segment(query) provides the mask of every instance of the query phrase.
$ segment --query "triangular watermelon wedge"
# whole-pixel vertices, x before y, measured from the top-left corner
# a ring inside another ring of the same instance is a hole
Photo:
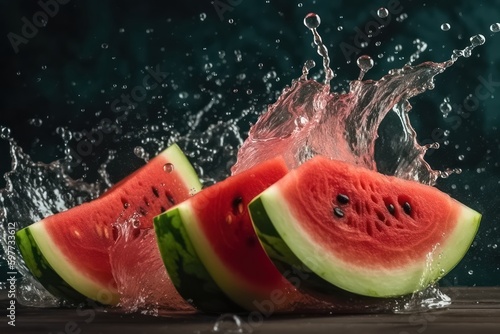
[[[96,200],[78,206],[66,211],[48,217],[17,232],[16,237],[18,246],[27,266],[33,275],[53,295],[76,302],[84,301],[88,298],[104,304],[116,304],[120,299],[112,272],[108,251],[116,239],[119,228],[112,226],[117,223],[133,219],[133,226],[139,230],[152,228],[153,217],[186,199],[201,189],[201,185],[195,171],[178,146],[174,144],[165,150],[141,168],[114,186]]]
[[[372,297],[392,297],[405,295],[424,289],[448,273],[463,257],[469,248],[478,230],[481,215],[433,187],[385,175],[346,163],[317,156],[291,172],[258,196],[249,205],[250,214],[260,240],[269,256],[281,271],[298,270],[306,277],[301,287],[307,291],[324,296],[338,288],[360,295]]]

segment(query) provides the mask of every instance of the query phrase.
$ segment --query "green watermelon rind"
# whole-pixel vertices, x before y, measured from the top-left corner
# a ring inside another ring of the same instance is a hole
[[[182,210],[183,203],[154,218],[154,227],[161,256],[168,274],[174,286],[182,297],[190,303],[196,308],[204,311],[217,313],[241,310],[241,308],[232,302],[219,287],[210,275],[195,249],[185,225]]]
[[[58,297],[76,302],[83,302],[89,299],[107,305],[116,305],[119,301],[119,295],[114,280],[105,285],[93,281],[84,274],[79,272],[77,267],[71,263],[58,248],[44,227],[44,221],[42,220],[16,232],[16,240],[22,256],[29,270],[49,292]],[[199,192],[202,186],[194,169],[182,151],[177,145],[173,144],[158,155],[166,158],[178,172],[181,179],[191,193]]]
[[[482,215],[455,200],[456,206],[460,208],[461,212],[455,228],[451,234],[443,237],[443,245],[435,245],[428,255],[429,260],[415,261],[415,266],[394,270],[360,268],[334,257],[316,244],[308,233],[302,229],[299,221],[294,218],[285,197],[281,195],[279,185],[275,184],[266,190],[249,203],[250,215],[258,236],[268,255],[282,273],[288,270],[299,270],[309,277],[301,283],[306,290],[314,291],[321,294],[328,290],[331,285],[356,294],[372,297],[397,297],[418,291],[437,281],[454,268],[467,252],[477,232]]]
[[[67,300],[78,303],[84,301],[86,297],[74,289],[62,279],[47,261],[36,245],[37,244],[32,235],[30,229],[23,229],[16,234],[16,241],[23,257],[26,265],[32,274],[47,290],[47,291],[56,296],[63,294]]]

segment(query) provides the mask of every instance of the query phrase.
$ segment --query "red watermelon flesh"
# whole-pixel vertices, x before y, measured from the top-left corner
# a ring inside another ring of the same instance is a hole
[[[379,173],[343,162],[316,156],[293,171],[259,195],[249,205],[254,225],[271,258],[285,269],[291,266],[298,266],[315,273],[314,285],[309,283],[310,289],[318,291],[332,285],[357,294],[373,297],[391,297],[405,295],[425,288],[445,275],[461,260],[470,246],[477,232],[481,218],[480,214],[433,187]],[[276,256],[275,249],[280,249],[283,256]]]
[[[193,168],[177,145],[172,145],[141,168],[111,188],[102,196],[92,201],[46,218],[18,232],[18,240],[24,259],[31,271],[49,291],[62,297],[69,297],[71,288],[86,297],[107,304],[116,304],[119,298],[108,252],[120,235],[120,222],[129,221],[131,228],[130,235],[138,237],[143,229],[152,229],[153,217],[182,201],[201,189],[201,185]],[[148,268],[128,254],[123,254],[121,261],[130,267]],[[57,284],[46,279],[50,274],[58,281]],[[52,270],[41,275],[48,268]]]
[[[328,305],[300,292],[280,273],[267,256],[255,233],[247,208],[248,203],[257,195],[289,172],[282,158],[275,158],[226,179],[208,188],[156,218],[155,226],[159,243],[170,277],[177,278],[177,286],[185,298],[190,298],[196,306],[201,307],[197,302],[197,297],[204,298],[190,286],[183,286],[183,282],[193,279],[189,276],[200,271],[192,266],[203,267],[227,297],[233,302],[247,310],[258,310],[262,312],[288,312],[298,309],[303,310],[328,308]],[[192,245],[199,260],[194,261],[192,257],[188,258],[184,255],[189,252],[185,245]],[[185,232],[176,232],[174,225],[182,225]],[[176,221],[167,230],[168,221]],[[212,311],[209,306],[205,306],[205,311]],[[182,263],[189,263],[189,267],[183,267]],[[296,275],[291,272],[288,278]],[[180,261],[172,261],[173,257]]]

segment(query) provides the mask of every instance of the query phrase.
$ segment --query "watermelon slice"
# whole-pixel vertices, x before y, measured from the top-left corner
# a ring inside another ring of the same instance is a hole
[[[253,310],[270,313],[285,309],[290,310],[310,302],[312,298],[301,294],[281,275],[267,256],[258,240],[250,220],[247,205],[254,197],[289,172],[283,160],[278,158],[263,163],[253,168],[231,177],[212,186],[155,218],[154,224],[161,254],[172,282],[182,296],[199,309],[208,312],[226,312],[240,309]],[[317,299],[313,302],[318,305]]]
[[[259,238],[267,253],[281,271],[298,270],[307,278],[301,286],[309,291],[323,296],[339,288],[357,294],[372,297],[387,297],[400,296],[424,289],[450,271],[464,256],[471,244],[478,229],[481,215],[433,187],[384,175],[352,165],[318,156],[305,163],[259,195],[248,206]]]
[[[146,165],[118,183],[97,199],[46,218],[17,232],[16,237],[18,246],[27,266],[31,272],[50,293],[75,302],[83,301],[87,298],[106,304],[116,304],[120,299],[112,272],[108,251],[118,237],[119,227],[113,225],[117,222],[133,219],[133,225],[136,230],[152,228],[153,217],[182,201],[201,189],[201,185],[193,168],[177,145],[172,145],[153,159]],[[136,266],[136,262],[129,265]]]

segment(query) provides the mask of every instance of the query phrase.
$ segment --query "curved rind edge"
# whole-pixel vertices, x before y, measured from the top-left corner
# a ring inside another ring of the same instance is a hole
[[[304,231],[300,229],[300,223],[294,220],[277,186],[273,185],[254,199],[249,205],[252,221],[260,240],[269,256],[281,272],[285,270],[298,270],[306,275],[311,276],[303,282],[305,289],[320,293],[328,293],[329,285],[334,286],[358,294],[371,297],[395,297],[409,294],[422,289],[441,278],[453,268],[465,255],[471,244],[478,229],[481,215],[473,210],[456,201],[456,205],[460,205],[462,212],[453,233],[446,238],[446,244],[438,246],[430,255],[430,263],[419,263],[415,266],[393,271],[389,276],[358,268],[358,272],[346,263],[337,262],[319,249]],[[408,274],[409,269],[414,273]]]
[[[87,299],[94,300],[105,305],[116,305],[119,301],[119,295],[114,282],[109,282],[109,286],[102,286],[93,282],[84,276],[78,274],[78,270],[70,262],[65,260],[64,255],[58,251],[57,247],[43,227],[43,219],[17,232],[16,239],[26,265],[36,279],[50,292],[56,296],[76,302],[81,302]],[[194,168],[177,144],[172,144],[152,159],[161,157],[172,163],[179,177],[192,195],[201,190],[202,186]],[[43,277],[51,277],[50,280]]]
[[[178,206],[154,218],[154,227],[158,246],[167,272],[174,286],[182,297],[196,308],[203,311],[219,313],[240,310],[240,307],[233,303],[223,292],[214,281],[199,257],[184,226],[182,214]]]
[[[67,299],[73,302],[78,303],[86,301],[86,297],[74,289],[64,281],[50,265],[38,247],[38,246],[32,235],[29,227],[17,231],[16,236],[16,242],[22,256],[26,265],[35,278],[54,296]]]
[[[183,171],[180,173],[178,173],[180,178],[182,179],[185,186],[188,187],[191,194],[192,195],[198,192],[202,189],[202,185],[198,176],[193,166],[187,157],[177,144],[174,143],[167,148],[158,155],[164,157],[172,163],[174,167],[174,171]]]

